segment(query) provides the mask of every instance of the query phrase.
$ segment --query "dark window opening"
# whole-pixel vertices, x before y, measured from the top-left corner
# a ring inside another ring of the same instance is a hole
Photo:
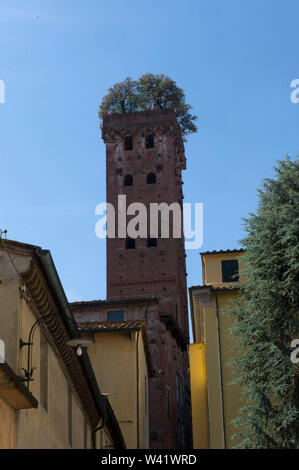
[[[147,245],[149,247],[156,247],[157,245],[157,238],[148,238]]]
[[[129,174],[125,176],[124,181],[124,186],[133,186],[133,176]]]
[[[225,282],[238,282],[239,280],[239,271],[238,260],[222,260],[222,281]]]
[[[108,321],[123,321],[124,319],[124,312],[122,311],[109,311],[107,317]]]
[[[146,183],[149,184],[155,184],[156,182],[156,175],[154,173],[150,173],[147,175],[147,179]]]
[[[145,142],[145,146],[147,149],[150,148],[154,148],[154,139],[153,135],[150,135],[146,137]]]
[[[133,149],[133,138],[131,137],[126,137],[124,141],[124,149],[127,151],[129,151]]]
[[[134,249],[135,247],[135,239],[129,238],[127,238],[126,241],[126,249]]]
[[[83,437],[83,448],[86,449],[87,449],[88,445],[88,429],[86,420],[84,420],[84,424]]]

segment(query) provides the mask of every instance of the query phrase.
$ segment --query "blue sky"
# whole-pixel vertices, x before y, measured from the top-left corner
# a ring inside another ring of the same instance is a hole
[[[238,239],[243,237],[241,219],[257,207],[256,189],[263,178],[272,175],[274,162],[289,153],[294,158],[298,153],[299,106],[290,102],[290,82],[299,76],[298,46],[299,42],[299,4],[297,0],[189,0],[185,2],[174,0],[125,0],[59,0],[0,0],[0,78],[6,85],[6,103],[0,105],[0,147],[1,169],[0,202],[0,229],[8,228],[8,238],[39,245],[51,251],[69,300],[105,298],[105,242],[96,238],[94,229],[97,218],[94,213],[97,204],[105,200],[105,149],[100,135],[97,108],[108,88],[128,76],[135,78],[146,72],[167,74],[184,88],[187,102],[191,104],[199,118],[199,132],[190,137],[186,146],[187,169],[184,173],[185,202],[204,202],[204,243],[200,251],[238,247]],[[187,252],[188,285],[198,284],[202,280],[199,250]]]

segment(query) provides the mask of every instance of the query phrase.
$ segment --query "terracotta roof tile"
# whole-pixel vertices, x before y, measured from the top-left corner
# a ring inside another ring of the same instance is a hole
[[[93,321],[89,322],[78,322],[78,327],[80,331],[98,331],[119,330],[136,329],[140,329],[146,326],[145,321],[137,320],[126,320],[128,321],[96,322]]]
[[[189,291],[200,289],[205,289],[209,288],[214,291],[228,291],[239,290],[240,288],[240,283],[238,282],[234,283],[232,283],[232,284],[228,286],[224,286],[217,284],[194,285],[189,287]]]
[[[130,297],[124,298],[126,297],[115,298],[107,300],[99,300],[81,301],[71,302],[70,305],[72,308],[88,306],[107,305],[107,306],[114,305],[119,305],[133,303],[148,303],[160,300],[157,296],[148,297],[145,297],[139,296],[141,297]]]
[[[200,252],[201,257],[202,256],[205,255],[218,254],[235,253],[241,253],[246,251],[245,249],[241,248],[240,249],[236,249],[218,250],[219,251],[215,250],[203,252]]]
[[[137,330],[141,330],[144,343],[145,352],[148,369],[149,376],[153,376],[154,372],[150,353],[149,349],[147,332],[146,327],[146,321],[138,320],[126,320],[128,321],[108,322],[97,322],[99,321],[91,322],[77,322],[79,330],[83,333],[103,332],[108,331],[118,331]]]

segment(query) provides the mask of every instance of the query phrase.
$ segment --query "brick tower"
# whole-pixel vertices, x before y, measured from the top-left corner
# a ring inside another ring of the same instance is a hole
[[[188,317],[185,254],[183,237],[173,238],[171,229],[169,238],[138,238],[134,240],[129,238],[107,238],[107,300],[145,297],[149,301],[142,310],[133,310],[127,314],[127,319],[146,319],[150,346],[154,369],[154,376],[150,378],[149,387],[150,448],[191,448],[191,426],[190,393],[187,346],[188,342]],[[182,171],[185,167],[185,157],[180,128],[173,110],[155,110],[153,111],[109,115],[104,118],[102,136],[106,146],[106,167],[107,201],[113,205],[117,211],[119,195],[125,195],[127,207],[132,203],[141,202],[149,209],[150,203],[178,203],[182,206]],[[127,222],[131,219],[127,215]]]

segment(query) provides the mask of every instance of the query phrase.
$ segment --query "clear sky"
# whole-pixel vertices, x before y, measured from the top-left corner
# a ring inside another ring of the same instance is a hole
[[[150,0],[0,0],[0,78],[6,85],[6,103],[0,105],[0,147],[1,169],[0,202],[0,229],[8,228],[8,238],[39,245],[51,250],[57,269],[70,301],[105,298],[105,242],[96,238],[94,229],[97,218],[94,213],[97,204],[105,200],[105,149],[100,135],[97,108],[108,88],[128,76],[136,78],[147,72],[168,74],[185,92],[187,101],[199,117],[199,132],[190,137],[186,146],[187,169],[184,173],[185,202],[204,202],[204,243],[201,250],[236,248],[242,235],[242,217],[257,208],[256,190],[263,178],[272,175],[274,162],[289,153],[294,158],[299,152],[299,104],[290,103],[291,81],[299,77],[299,0]],[[199,250],[187,252],[188,286],[201,283],[201,268]]]

